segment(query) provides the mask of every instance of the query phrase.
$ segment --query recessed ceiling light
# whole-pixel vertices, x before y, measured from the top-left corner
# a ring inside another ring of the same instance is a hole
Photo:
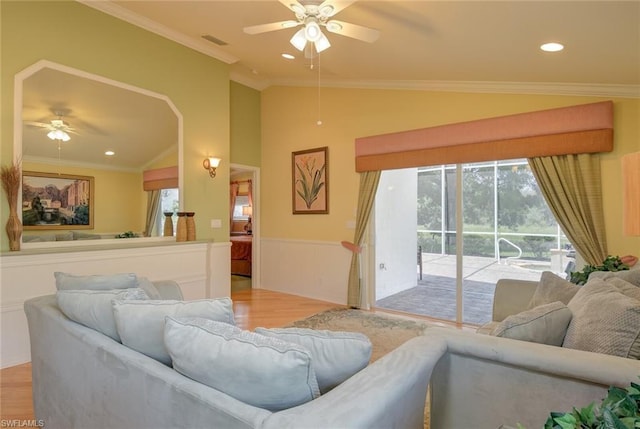
[[[540,49],[546,52],[558,52],[563,50],[565,46],[561,44],[556,42],[551,42],[549,43],[545,43],[540,46]]]
[[[110,150],[109,150],[105,152],[105,155],[108,156],[114,156],[115,154],[115,152]]]
[[[294,59],[296,58],[292,55],[287,53],[283,53],[282,56],[284,58],[290,60]]]

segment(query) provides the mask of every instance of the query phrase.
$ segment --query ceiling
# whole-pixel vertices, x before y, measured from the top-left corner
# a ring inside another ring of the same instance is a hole
[[[360,87],[460,89],[468,90],[556,92],[632,96],[640,96],[640,1],[395,1],[356,1],[338,13],[336,19],[380,30],[381,36],[376,42],[369,43],[326,32],[332,46],[317,58],[313,60],[315,67],[288,42],[298,28],[285,29],[256,35],[245,34],[242,27],[293,19],[294,13],[277,0],[249,1],[129,1],[94,2],[79,0],[89,5],[168,37],[229,63],[233,79],[258,89],[274,85],[317,85],[319,78],[322,85]],[[544,53],[538,47],[549,40],[565,44],[564,52]],[[226,43],[224,47],[203,38],[206,34]],[[297,55],[294,60],[282,59],[282,52]]]
[[[260,90],[273,85],[316,85],[341,87],[423,89],[474,92],[555,93],[582,95],[640,97],[640,1],[390,1],[355,1],[336,15],[335,19],[376,29],[381,32],[379,39],[369,43],[326,32],[332,46],[314,59],[305,58],[289,42],[297,27],[254,35],[245,34],[242,27],[293,19],[295,15],[277,0],[249,1],[166,0],[162,1],[108,1],[76,0],[228,63],[233,80]],[[78,132],[58,149],[46,136],[46,130],[24,125],[24,160],[42,160],[139,171],[159,157],[177,148],[177,122],[166,102],[121,89],[49,70],[25,81],[23,121],[47,122],[59,115]],[[543,53],[538,46],[547,41],[563,42],[565,49],[558,53]],[[204,39],[204,34],[224,42],[223,46]],[[107,159],[103,152],[109,148],[117,155]],[[293,60],[283,59],[283,52],[295,55]],[[81,85],[75,90],[69,90],[69,85]],[[92,95],[80,98],[79,93]]]

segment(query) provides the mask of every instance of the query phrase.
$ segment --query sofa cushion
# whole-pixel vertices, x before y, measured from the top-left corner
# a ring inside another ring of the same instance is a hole
[[[324,330],[316,330],[304,328],[278,328],[272,329],[256,328],[255,333],[262,335],[301,345],[310,351],[313,358],[313,364],[321,394],[326,393],[368,365],[371,357],[372,345],[368,337],[360,333],[343,332]]]
[[[99,275],[77,275],[61,272],[54,272],[57,290],[76,290],[80,289],[95,290],[122,289],[138,287],[138,281],[135,273],[126,273]]]
[[[588,281],[568,304],[573,314],[564,340],[563,347],[619,356],[636,359],[640,358],[640,301],[624,294],[615,286],[597,278]]]
[[[56,293],[58,305],[61,310],[69,319],[100,332],[108,336],[117,341],[120,341],[115,322],[112,307],[112,301],[115,299],[128,300],[144,300],[149,298],[143,290],[138,288],[131,288],[127,289],[93,290],[61,290]]]
[[[572,316],[571,310],[566,305],[559,301],[539,306],[508,317],[494,327],[489,335],[557,346],[561,346],[568,326]]]
[[[320,393],[312,363],[313,359],[310,351],[300,345],[242,330],[232,325],[200,318],[185,318],[175,319],[168,316],[165,328],[165,344],[173,361],[174,369],[186,376],[225,393],[245,403],[276,412],[302,404],[318,397]]]
[[[592,272],[589,276],[588,280],[595,279],[599,279],[606,280],[615,278],[620,279],[633,284],[638,287],[640,287],[640,269],[634,269],[630,270],[619,271],[615,272],[603,271]]]
[[[164,325],[166,316],[179,317],[201,317],[235,325],[231,299],[227,298],[219,299],[206,299],[190,301],[159,300],[141,301],[128,301],[114,300],[113,309],[117,330],[123,344],[137,351],[155,359],[167,365],[171,365],[171,359],[164,345]]]
[[[541,276],[541,278],[532,298],[528,305],[528,309],[532,309],[544,304],[548,304],[559,301],[567,305],[580,288],[581,287],[564,279],[549,271],[544,271]]]

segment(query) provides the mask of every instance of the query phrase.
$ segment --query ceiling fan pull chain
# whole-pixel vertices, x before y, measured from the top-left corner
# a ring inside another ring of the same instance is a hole
[[[318,126],[322,125],[321,114],[321,99],[320,95],[321,89],[321,77],[320,73],[321,69],[320,62],[320,58],[321,54],[319,52],[318,55],[318,85],[317,104],[318,102],[317,109],[317,124]]]

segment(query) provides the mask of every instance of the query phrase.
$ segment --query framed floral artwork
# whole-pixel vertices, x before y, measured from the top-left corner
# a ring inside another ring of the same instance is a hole
[[[293,214],[329,214],[329,208],[328,156],[328,147],[317,148],[294,152],[292,154],[292,202]]]

